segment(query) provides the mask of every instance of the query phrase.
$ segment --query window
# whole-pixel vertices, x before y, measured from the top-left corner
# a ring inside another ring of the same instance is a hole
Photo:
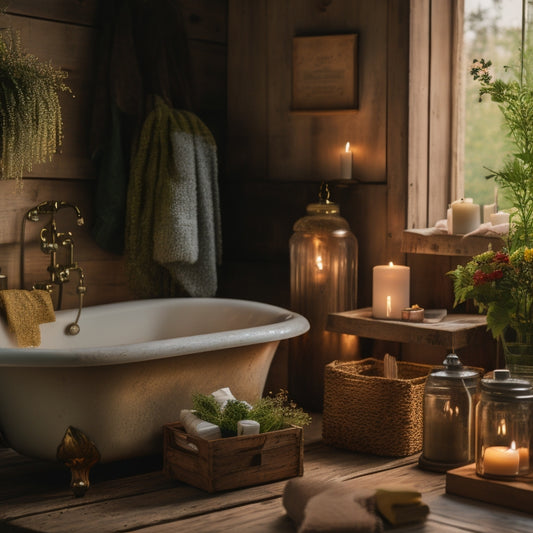
[[[496,78],[509,78],[520,74],[521,65],[520,53],[522,49],[522,9],[528,5],[522,0],[465,0],[464,13],[463,68],[465,75],[464,87],[465,91],[463,175],[464,181],[464,196],[473,198],[477,204],[490,204],[494,202],[496,183],[491,179],[486,179],[490,169],[499,170],[505,157],[511,149],[511,145],[504,133],[502,115],[496,104],[486,97],[479,103],[479,84],[473,80],[469,74],[469,66],[473,60],[482,58],[493,61],[492,72]],[[500,208],[508,207],[502,194],[498,194],[498,203]],[[506,65],[511,69],[505,70]]]

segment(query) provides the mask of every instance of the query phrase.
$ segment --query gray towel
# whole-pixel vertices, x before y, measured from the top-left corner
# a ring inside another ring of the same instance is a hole
[[[159,209],[155,212],[154,225],[154,259],[168,270],[173,278],[192,296],[213,296],[217,288],[216,264],[221,260],[220,215],[218,193],[216,146],[212,135],[200,119],[190,112],[182,111],[174,111],[172,115],[173,120],[171,128],[171,159],[173,167],[166,180],[160,180],[156,196],[159,200]]]
[[[175,296],[185,293],[191,296],[214,296],[217,288],[217,266],[221,258],[221,236],[217,173],[216,145],[210,131],[197,116],[189,112],[170,109],[160,98],[156,97],[156,105],[145,121],[132,159],[127,208],[126,244],[128,272],[131,288],[141,297]]]

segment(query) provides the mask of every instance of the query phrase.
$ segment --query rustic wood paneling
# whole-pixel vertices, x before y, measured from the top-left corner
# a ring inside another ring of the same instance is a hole
[[[99,8],[101,3],[100,0],[49,0],[45,1],[37,0],[10,0],[7,4],[6,12],[13,14],[23,15],[34,18],[39,18],[68,23],[91,26],[96,23]]]

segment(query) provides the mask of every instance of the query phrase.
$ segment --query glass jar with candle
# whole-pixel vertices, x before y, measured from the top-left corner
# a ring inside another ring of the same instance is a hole
[[[326,331],[328,313],[355,309],[357,305],[357,260],[358,243],[347,222],[340,214],[339,205],[329,200],[329,190],[327,184],[322,184],[318,202],[307,205],[307,215],[295,222],[290,242],[290,279],[291,309],[305,316],[310,321],[310,331],[290,341],[289,368],[289,394],[297,403],[309,409],[321,410],[323,404],[324,366],[333,360],[344,360],[355,359],[358,354],[358,339],[354,336]]]
[[[420,467],[427,469],[440,472],[474,462],[474,432],[475,408],[478,398],[480,375],[478,371],[472,368],[464,367],[456,354],[449,354],[445,359],[442,367],[435,368],[430,374],[427,379],[424,392],[424,399],[423,452],[419,460]]]
[[[481,380],[481,396],[476,411],[476,473],[484,477],[500,479],[511,479],[531,473],[530,456],[533,423],[532,416],[533,398],[532,384],[527,380],[511,379],[508,369],[495,370],[493,378],[486,378]]]

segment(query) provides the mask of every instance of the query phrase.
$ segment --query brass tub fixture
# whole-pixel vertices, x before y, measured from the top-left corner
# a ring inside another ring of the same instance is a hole
[[[56,217],[57,212],[65,208],[71,208],[75,211],[77,226],[83,226],[84,220],[78,207],[70,203],[62,201],[44,201],[27,211],[23,217],[21,231],[20,266],[20,282],[22,290],[25,284],[24,275],[25,229],[26,221],[39,222],[42,215],[50,215],[50,220],[40,229],[40,248],[42,252],[50,256],[50,263],[47,269],[49,276],[47,280],[35,282],[31,288],[45,290],[51,293],[56,285],[58,289],[57,302],[55,306],[56,310],[62,309],[63,284],[70,281],[71,272],[76,271],[78,275],[78,284],[76,289],[79,299],[78,311],[75,321],[67,326],[65,333],[69,335],[79,334],[80,328],[78,323],[83,305],[83,299],[86,292],[85,275],[83,270],[74,259],[74,241],[71,231],[59,232],[57,228]],[[64,262],[60,263],[58,257],[60,250],[64,250]]]

